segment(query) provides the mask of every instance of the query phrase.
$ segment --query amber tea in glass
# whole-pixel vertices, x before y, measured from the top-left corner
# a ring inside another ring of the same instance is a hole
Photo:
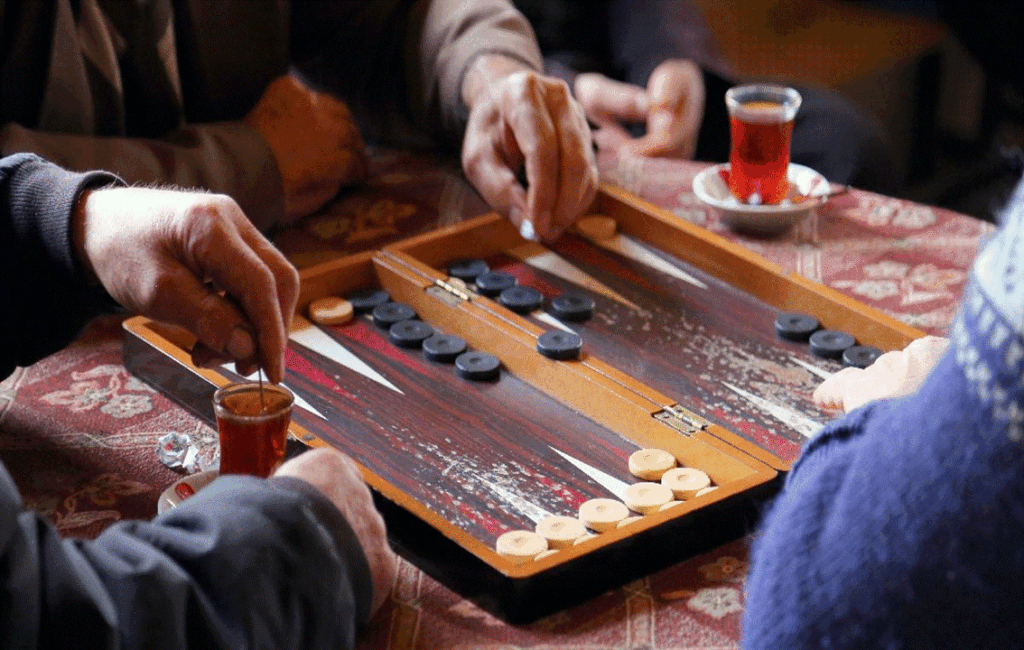
[[[220,438],[220,474],[245,474],[267,477],[278,467],[284,458],[287,435],[294,396],[287,388],[267,383],[248,382],[232,384],[220,388],[215,392],[213,400]]]
[[[751,204],[779,204],[787,195],[789,187],[788,176],[791,137],[794,119],[801,102],[800,94],[792,88],[766,85],[746,85],[730,88],[725,95],[729,114],[731,143],[730,156],[729,189],[739,202]]]

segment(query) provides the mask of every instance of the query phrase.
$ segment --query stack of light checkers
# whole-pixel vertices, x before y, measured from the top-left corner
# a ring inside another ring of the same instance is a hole
[[[819,320],[810,315],[797,313],[782,313],[777,316],[775,322],[775,331],[782,338],[792,341],[809,343],[811,351],[814,355],[824,358],[842,361],[843,365],[861,368],[869,367],[883,352],[872,346],[858,345],[854,337],[846,332],[822,328]]]
[[[649,515],[681,505],[683,501],[699,497],[716,489],[706,473],[696,468],[679,466],[673,454],[659,449],[642,449],[633,453],[629,459],[629,472],[643,481],[629,486],[622,501],[608,498],[591,499],[581,505],[577,516],[550,516],[538,522],[535,531],[517,530],[506,532],[496,540],[496,553],[518,564],[542,559],[558,552],[598,537],[602,533],[624,527]]]

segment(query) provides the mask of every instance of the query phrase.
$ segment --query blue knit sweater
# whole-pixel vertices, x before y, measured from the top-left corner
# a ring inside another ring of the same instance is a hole
[[[1024,648],[1024,184],[1004,217],[1004,226],[977,258],[952,332],[950,349],[917,393],[902,399],[873,402],[828,425],[804,450],[755,540],[751,574],[747,583],[743,647],[795,650],[801,648]]]

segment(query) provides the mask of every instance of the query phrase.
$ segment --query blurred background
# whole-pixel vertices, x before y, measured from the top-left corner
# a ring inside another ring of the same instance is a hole
[[[726,61],[741,80],[774,79],[826,87],[841,94],[878,118],[885,130],[901,174],[899,196],[993,221],[1024,166],[1024,1],[989,0],[694,0],[711,26]]]

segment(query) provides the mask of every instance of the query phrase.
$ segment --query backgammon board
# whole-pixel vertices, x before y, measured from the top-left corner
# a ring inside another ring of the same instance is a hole
[[[617,232],[609,238],[590,238],[574,231],[549,246],[523,240],[507,220],[493,214],[304,270],[298,311],[292,326],[285,384],[298,396],[290,435],[307,446],[330,445],[350,454],[360,466],[387,521],[393,546],[429,574],[509,622],[527,622],[745,534],[808,438],[832,416],[811,402],[813,389],[841,364],[812,355],[807,344],[779,339],[772,325],[780,312],[812,313],[825,327],[852,333],[859,343],[887,350],[901,348],[922,333],[829,289],[778,268],[746,250],[613,187],[604,186],[591,210],[616,221]],[[496,538],[510,530],[530,530],[550,515],[575,516],[583,502],[599,498],[623,499],[625,488],[639,481],[628,470],[629,455],[642,448],[666,449],[683,465],[705,471],[717,489],[643,516],[532,561],[513,561],[495,552]],[[428,360],[420,349],[400,347],[367,314],[340,326],[317,326],[305,317],[309,303],[324,296],[345,296],[364,289],[382,289],[438,332],[462,337],[470,350],[489,353],[502,362],[497,380],[465,380],[447,363]],[[217,386],[241,379],[226,368],[202,369],[190,365],[191,336],[141,317],[126,321],[125,366],[212,425],[211,393]],[[593,316],[582,321],[564,321],[541,309],[522,315],[447,276],[450,262],[476,258],[550,297],[573,292],[593,298]],[[538,353],[538,338],[548,331],[573,331],[584,340],[580,357],[560,361]]]

